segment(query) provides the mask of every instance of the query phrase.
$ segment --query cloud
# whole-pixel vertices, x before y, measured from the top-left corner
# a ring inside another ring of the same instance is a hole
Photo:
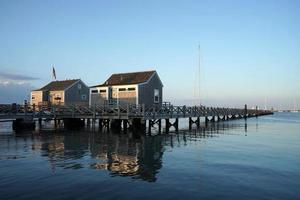
[[[32,82],[36,80],[39,80],[39,78],[33,77],[29,75],[19,73],[19,74],[12,73],[1,71],[0,72],[0,104],[22,103],[25,101],[23,100],[29,100],[30,96],[30,92],[33,88],[32,86]]]
[[[6,81],[0,81],[0,104],[22,103],[25,101],[23,100],[29,100],[30,92],[32,88],[32,86],[28,83],[24,83],[22,84],[18,83],[14,83]]]
[[[2,72],[0,72],[0,82],[2,78],[4,80],[19,81],[25,81],[38,80],[39,78],[29,76],[20,74],[14,74]]]

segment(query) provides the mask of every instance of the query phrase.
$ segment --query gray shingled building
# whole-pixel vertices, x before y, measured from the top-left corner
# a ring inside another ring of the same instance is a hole
[[[48,84],[40,89],[34,90],[31,93],[31,105],[35,104],[36,106],[47,105],[58,105],[56,104],[65,105],[74,105],[72,104],[81,105],[88,105],[89,101],[89,88],[84,82],[79,79],[75,79],[73,80],[53,81]]]
[[[144,71],[142,72],[123,73],[115,74],[111,75],[103,84],[97,85],[90,88],[90,105],[115,104],[143,104],[146,106],[161,105],[163,100],[163,85],[156,71]]]

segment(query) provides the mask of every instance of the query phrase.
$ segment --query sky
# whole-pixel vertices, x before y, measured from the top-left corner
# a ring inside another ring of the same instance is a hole
[[[300,1],[280,0],[205,0],[185,1],[169,0],[160,1],[152,0],[148,1],[114,0],[107,1],[73,0],[0,0],[0,103],[21,102],[29,97],[30,90],[42,87],[52,80],[52,66],[54,66],[59,80],[80,78],[89,86],[102,83],[113,73],[153,70],[157,71],[164,85],[164,100],[178,104],[193,104],[199,101],[205,105],[239,107],[247,103],[249,107],[256,105],[284,109],[293,108],[294,104],[300,109]],[[198,68],[200,56],[200,74]],[[200,44],[200,54],[198,49]]]

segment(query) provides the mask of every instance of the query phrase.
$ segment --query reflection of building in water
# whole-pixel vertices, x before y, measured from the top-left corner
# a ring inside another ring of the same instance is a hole
[[[35,143],[31,146],[33,150],[41,150],[42,156],[48,157],[52,171],[55,173],[56,167],[69,168],[74,169],[83,168],[82,164],[74,161],[79,160],[84,156],[85,156],[89,146],[88,142],[89,140],[87,136],[83,134],[74,135],[70,133],[66,134],[56,135],[42,135],[38,136],[39,140],[43,143]]]
[[[151,138],[142,137],[139,139],[134,139],[126,136],[112,135],[102,135],[94,141],[91,145],[91,152],[93,157],[99,159],[99,162],[91,165],[92,168],[97,169],[103,169],[111,171],[112,175],[131,176],[144,180],[151,181],[155,181],[156,177],[155,176],[157,172],[162,166],[162,142],[161,138],[157,137],[149,137]]]
[[[217,137],[221,134],[225,134],[227,130],[237,129],[242,131],[230,132],[230,134],[239,134],[247,130],[243,124],[214,123],[207,127],[201,127],[200,130],[190,131],[153,136],[149,137],[145,136],[140,136],[137,138],[131,137],[130,134],[106,134],[86,132],[78,132],[76,133],[68,132],[56,134],[41,134],[32,138],[32,150],[41,152],[42,156],[48,158],[52,170],[55,171],[57,166],[64,169],[78,169],[86,167],[93,169],[108,170],[112,176],[130,176],[136,179],[152,182],[156,181],[158,172],[162,167],[162,160],[164,151],[174,148],[179,148],[188,144],[188,142],[198,142],[204,139],[208,139],[212,137]]]

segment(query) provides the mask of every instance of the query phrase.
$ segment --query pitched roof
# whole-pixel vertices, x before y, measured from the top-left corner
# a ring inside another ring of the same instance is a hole
[[[124,73],[120,73],[111,75],[109,79],[106,80],[103,84],[95,86],[93,87],[106,86],[121,85],[125,85],[138,84],[146,82],[152,77],[152,75],[156,73],[156,71],[144,71],[142,72],[138,72]]]
[[[39,89],[35,90],[36,91],[58,91],[67,89],[69,87],[78,81],[80,80],[78,79],[74,79],[72,80],[55,81],[53,81],[51,82],[45,86]]]

